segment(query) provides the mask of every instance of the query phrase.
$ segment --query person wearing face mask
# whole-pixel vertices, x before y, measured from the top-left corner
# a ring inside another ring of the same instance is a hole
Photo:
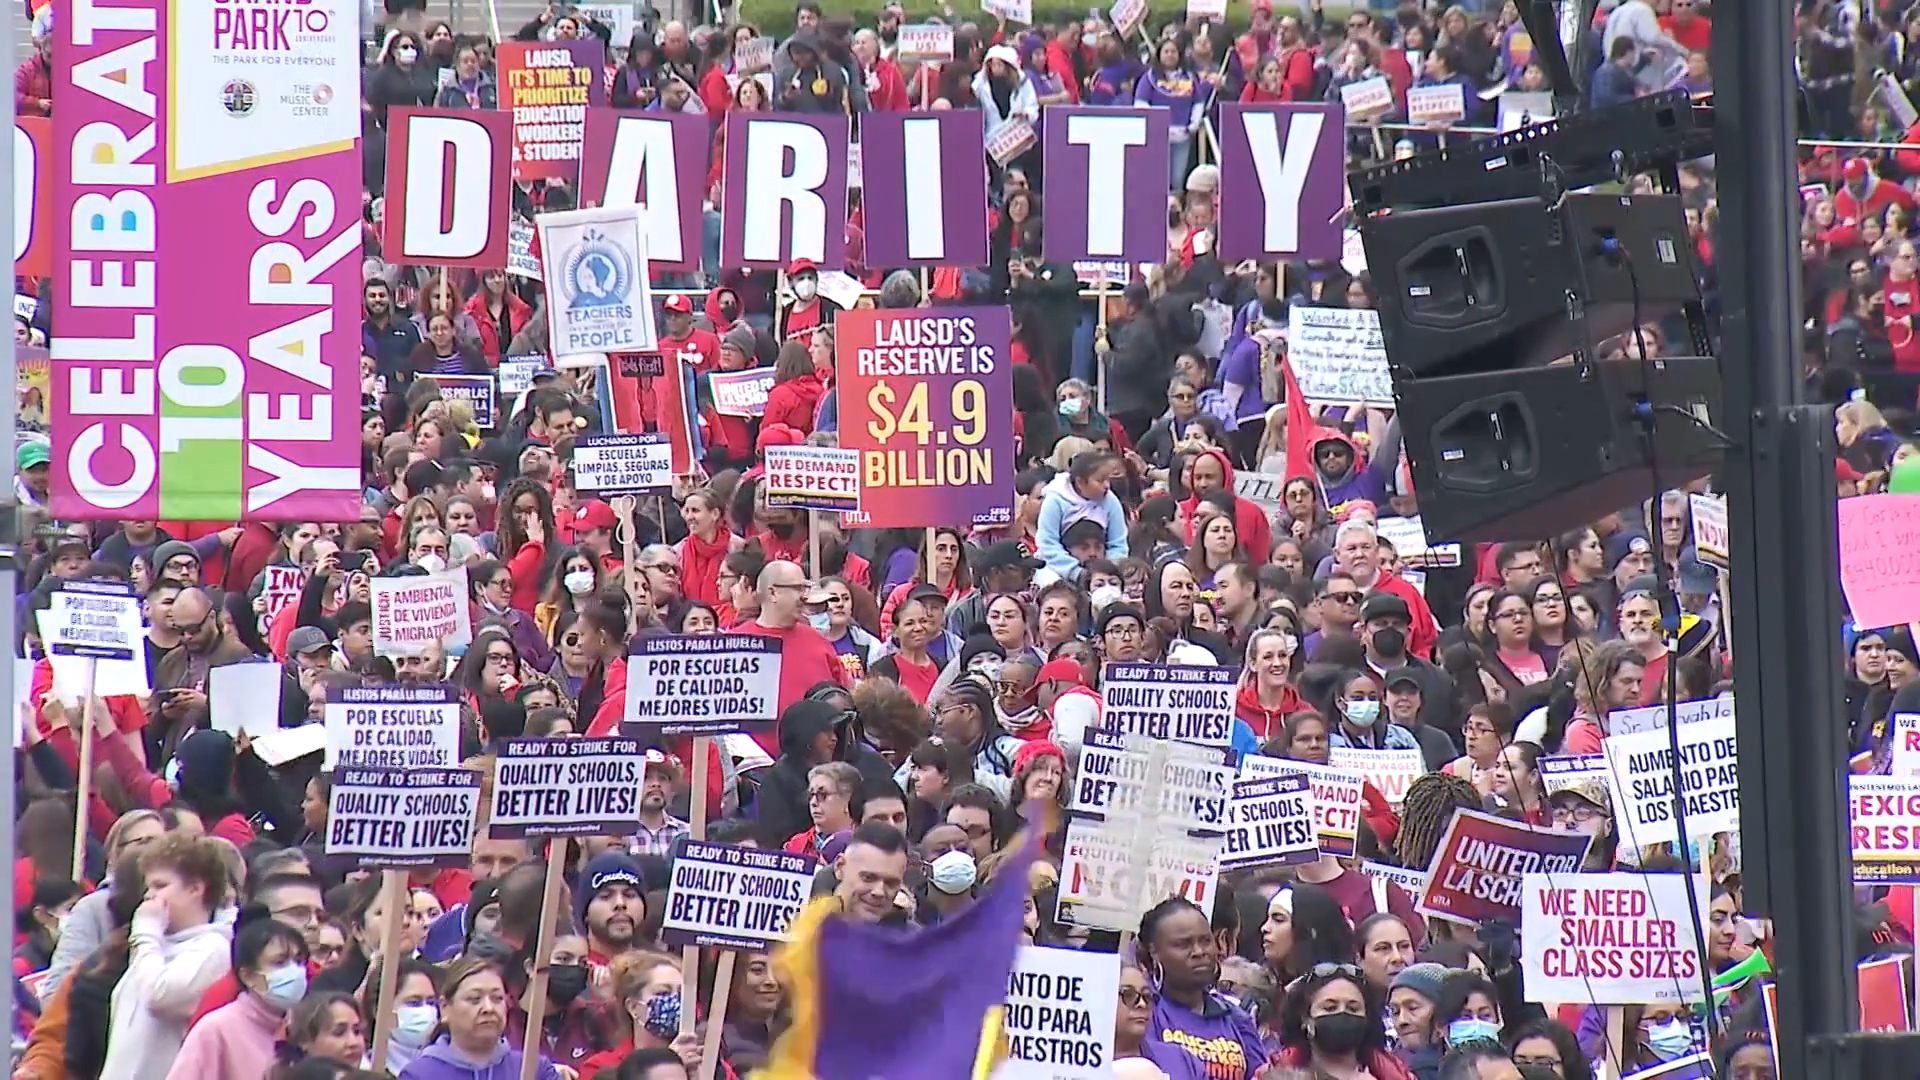
[[[264,1064],[273,1060],[275,1044],[289,1011],[307,992],[308,947],[299,931],[254,909],[259,914],[240,926],[232,941],[232,967],[241,991],[232,1002],[208,1013],[187,1035],[167,1076],[169,1080],[257,1080]]]
[[[1413,653],[1410,648],[1413,613],[1405,600],[1398,594],[1376,589],[1368,594],[1360,609],[1360,631],[1368,670],[1384,688],[1405,677],[1417,684],[1420,694],[1419,720],[1422,726],[1434,729],[1445,739],[1445,733],[1436,730],[1452,723],[1453,681],[1446,671]]]
[[[400,963],[394,992],[395,1017],[385,1063],[390,1073],[404,1070],[428,1045],[440,1021],[434,982],[436,969],[415,959],[405,958]],[[377,1015],[377,981],[363,991],[362,1004],[367,1016]]]
[[[993,681],[996,717],[1003,729],[1030,745],[1046,745],[1052,731],[1052,721],[1038,705],[1036,681],[1041,665],[1031,655],[1023,654],[1006,659]]]
[[[379,62],[367,81],[365,97],[370,110],[368,117],[383,131],[387,126],[389,109],[393,107],[416,107],[430,104],[436,97],[438,74],[421,61],[420,41],[413,33],[389,32],[380,53]]]
[[[1477,1042],[1498,1042],[1503,1025],[1500,995],[1494,984],[1481,974],[1464,970],[1451,973],[1442,981],[1433,1012],[1433,1041],[1443,1041],[1449,1050]]]
[[[788,284],[793,294],[794,303],[785,308],[776,325],[774,335],[780,342],[799,341],[804,342],[808,333],[818,326],[831,324],[839,307],[818,294],[819,272],[817,265],[811,260],[803,257],[794,259],[787,271]]]
[[[588,942],[570,920],[555,929],[547,972],[547,1003],[538,1053],[548,1061],[578,1070],[585,1059],[610,1047],[593,1018],[585,994],[589,979],[587,963]],[[506,1036],[509,1047],[525,1051],[523,1044],[528,1017],[523,1000],[532,983],[534,938],[519,951],[509,971],[520,976],[509,981],[517,1002],[511,1007]]]
[[[1381,998],[1357,966],[1348,964],[1320,964],[1289,988],[1280,1009],[1280,1047],[1271,1060],[1275,1066],[1308,1069],[1319,1075],[1342,1077],[1366,1076],[1376,1080],[1413,1080],[1413,1074],[1387,1047]]]
[[[973,903],[978,868],[971,852],[962,848],[941,853],[927,864],[927,883],[924,895],[915,906],[915,920],[923,927],[933,926],[963,911]]]
[[[1335,682],[1325,715],[1339,717],[1339,723],[1328,733],[1331,746],[1365,749],[1418,750],[1419,743],[1407,729],[1384,718],[1383,696],[1379,685],[1369,673],[1348,668]]]
[[[621,956],[611,967],[613,997],[625,1019],[628,1035],[618,1045],[579,1062],[578,1076],[595,1077],[604,1068],[609,1076],[627,1055],[642,1049],[669,1049],[679,1056],[689,1075],[697,1075],[703,1056],[703,1042],[698,1033],[704,1025],[697,1025],[695,1032],[681,1033],[679,1029],[682,1009],[688,1007],[683,996],[684,983],[678,959],[658,953],[636,952]],[[731,1069],[723,1059],[714,1075],[733,1078]]]

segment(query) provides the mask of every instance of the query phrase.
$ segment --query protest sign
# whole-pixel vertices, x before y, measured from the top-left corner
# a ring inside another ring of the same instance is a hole
[[[641,743],[629,737],[524,737],[507,740],[498,752],[488,834],[494,839],[631,834],[637,826],[644,760]]]
[[[1395,103],[1390,83],[1385,76],[1376,76],[1371,78],[1345,84],[1340,87],[1341,101],[1347,123],[1363,122],[1383,116],[1393,110]]]
[[[208,668],[206,693],[211,727],[237,737],[243,733],[253,739],[280,731],[280,705],[286,674],[280,663],[268,659],[218,665]]]
[[[796,259],[807,258],[822,270],[843,269],[846,261],[846,224],[852,143],[848,116],[736,110],[729,110],[722,121],[724,138],[721,239],[721,264],[733,268],[784,270]]]
[[[1232,668],[1120,663],[1111,663],[1102,672],[1103,726],[1115,732],[1223,748],[1231,742],[1236,675]]]
[[[1228,806],[1236,770],[1221,749],[1179,744],[1090,727],[1084,734],[1083,747],[1069,806],[1071,813],[1115,817],[1150,818],[1152,827],[1184,831],[1220,832],[1228,826]]]
[[[1556,113],[1552,93],[1547,91],[1534,92],[1509,90],[1499,95],[1497,107],[1497,127],[1502,134],[1555,118]]]
[[[839,312],[835,322],[836,392],[839,405],[839,445],[860,451],[862,511],[877,528],[918,528],[968,519],[1011,507],[1014,463],[1012,426],[1004,421],[1013,408],[1009,353],[1011,324],[1007,307],[943,307],[911,310],[856,310]]]
[[[895,61],[904,63],[945,62],[954,58],[954,30],[952,26],[937,22],[903,25],[897,30]]]
[[[386,192],[402,194],[385,202],[384,256],[395,262],[484,269],[506,265],[511,221],[512,115],[503,111],[459,109],[419,109],[395,107],[388,111]]]
[[[1890,749],[1889,773],[1896,776],[1911,776],[1920,775],[1920,713],[1894,713],[1890,720],[1894,728]]]
[[[992,1080],[1110,1080],[1111,1065],[1118,998],[1120,963],[1118,955],[1089,953],[1071,949],[1029,946],[1021,947],[1010,974],[1003,1021],[1009,1056],[992,1072]]]
[[[1841,585],[1855,626],[1882,627],[1902,624],[1920,618],[1920,494],[1879,494],[1840,499],[1838,505],[1838,524]]]
[[[1329,751],[1329,765],[1334,768],[1357,773],[1379,790],[1391,805],[1397,806],[1404,802],[1406,791],[1412,782],[1427,771],[1422,753],[1419,749],[1402,750],[1332,747]]]
[[[1292,304],[1288,314],[1287,354],[1303,397],[1313,405],[1372,405],[1384,408],[1393,402],[1393,389],[1377,311],[1370,310],[1310,307]]]
[[[1229,807],[1227,834],[1220,861],[1222,870],[1315,862],[1320,854],[1314,825],[1310,782],[1303,774],[1235,782]]]
[[[1905,967],[1911,958],[1903,955],[1865,962],[1857,965],[1856,979],[1859,1003],[1859,1031],[1903,1033],[1911,1030],[1912,1022]]]
[[[550,350],[556,358],[597,361],[600,356],[653,350],[657,345],[648,255],[639,206],[630,205],[541,213],[536,218],[542,261],[542,278],[554,294],[546,305]]]
[[[1607,727],[1610,736],[1667,730],[1668,708],[1665,704],[1609,711]],[[1677,702],[1672,709],[1679,726],[1685,726],[1708,720],[1723,720],[1731,726],[1735,712],[1735,703],[1732,694],[1723,694],[1714,698]]]
[[[15,293],[13,304],[15,318],[30,323],[38,312],[39,303],[36,298]]]
[[[1466,113],[1465,87],[1457,82],[1420,87],[1416,86],[1409,89],[1407,94],[1408,122],[1414,126],[1444,126],[1464,120]]]
[[[1043,171],[1047,179],[1046,227],[1041,240],[1044,261],[1067,263],[1084,260],[1121,260],[1129,263],[1162,262],[1167,254],[1166,181],[1169,141],[1170,110],[1158,107],[1049,105],[1042,128]],[[1143,14],[1146,0],[1121,0],[1122,4],[1135,3]]]
[[[773,374],[771,370],[757,368],[734,372],[712,371],[704,374],[712,394],[715,412],[725,416],[748,417],[759,417],[763,415],[767,398],[773,385]]]
[[[484,431],[496,427],[496,389],[494,376],[482,374],[436,374],[429,376],[440,389],[445,400],[466,400],[471,408],[476,426]]]
[[[1236,470],[1234,477],[1234,492],[1236,496],[1255,502],[1270,513],[1281,507],[1285,478],[1269,473],[1258,473],[1251,470]]]
[[[1201,19],[1225,19],[1227,7],[1227,0],[1186,0],[1186,12],[1188,20]]]
[[[768,509],[793,508],[835,512],[858,511],[860,501],[858,450],[834,447],[769,446],[764,451],[765,469],[761,487]]]
[[[1123,42],[1134,34],[1141,26],[1149,7],[1147,0],[1115,0],[1108,12],[1109,21]]]
[[[1640,851],[1659,842],[1675,843],[1739,828],[1738,758],[1734,719],[1731,714],[1678,726],[1681,790],[1689,836],[1682,838],[1674,815],[1672,755],[1669,732],[1662,730],[1610,735],[1603,745],[1608,762],[1615,826],[1621,839]]]
[[[1355,849],[1364,781],[1358,773],[1310,763],[1259,755],[1247,755],[1241,759],[1239,780],[1300,774],[1308,776],[1313,793],[1313,810],[1318,841],[1323,853],[1344,857],[1351,856]]]
[[[1133,830],[1123,823],[1076,819],[1069,823],[1065,839],[1058,897],[1058,917],[1062,923],[1118,931],[1137,931],[1141,914],[1169,896],[1182,896],[1211,911],[1222,837],[1195,838],[1168,830],[1156,835],[1144,850],[1134,842]]]
[[[705,115],[670,112],[596,108],[588,111],[582,148],[580,196],[586,203],[603,206],[640,206],[649,270],[699,271],[701,255],[703,203],[710,132]]]
[[[1344,129],[1340,107],[1331,104],[1226,102],[1219,105],[1220,221],[1217,255],[1223,263],[1249,258],[1261,261],[1304,259],[1337,259],[1342,252],[1344,192]]]
[[[733,56],[736,71],[744,74],[748,74],[771,68],[776,44],[775,39],[763,36],[757,36],[735,46]]]
[[[1920,884],[1920,777],[1873,775],[1854,775],[1849,777],[1850,830],[1854,881],[1858,884]]]
[[[1688,496],[1696,557],[1700,561],[1723,570],[1728,568],[1730,558],[1727,507],[1724,497],[1693,493]]]
[[[471,856],[481,784],[479,772],[462,769],[387,769],[344,767],[332,771],[324,849],[326,856],[347,858],[362,870],[432,866],[464,866]]]
[[[605,105],[607,90],[602,76],[601,44],[590,40],[501,41],[495,52],[500,107],[512,115],[512,179],[517,182],[559,179],[575,185],[579,178],[583,132],[589,106]]]
[[[51,118],[16,116],[14,123],[13,152],[14,186],[14,264],[16,277],[34,279],[50,276],[52,272],[55,228],[53,217],[53,193],[60,171],[56,166]]]
[[[502,397],[524,393],[531,389],[534,375],[550,366],[545,356],[521,357],[510,356],[502,360],[497,370],[498,394]]]
[[[1361,860],[1358,869],[1367,877],[1380,880],[1396,886],[1405,892],[1410,899],[1416,899],[1424,893],[1428,875],[1424,869],[1397,866],[1374,860]]]
[[[941,110],[937,111],[872,111],[860,118],[861,175],[861,208],[866,231],[866,264],[872,266],[905,267],[984,264],[990,252],[983,154],[988,153],[981,122],[969,111]],[[1027,126],[1017,119],[1002,126],[1002,131]],[[1036,140],[1029,127],[1023,144],[1030,148]]]
[[[515,213],[508,225],[508,249],[506,271],[510,275],[533,281],[541,281],[541,270],[539,261],[533,250],[535,229],[531,222]]]
[[[984,152],[998,165],[1003,167],[1031,149],[1037,141],[1038,137],[1032,126],[1023,117],[1015,116],[995,130],[994,136],[983,144]]]
[[[637,639],[627,665],[627,712],[622,721],[622,733],[645,740],[688,735],[704,736],[737,733],[771,733],[778,719],[782,640],[755,634],[716,634],[712,635],[661,635]]]
[[[1604,1005],[1698,1002],[1705,996],[1700,975],[1703,952],[1699,930],[1692,918],[1688,890],[1693,890],[1701,911],[1708,910],[1706,879],[1697,875],[1622,873],[1528,873],[1521,884],[1520,948],[1525,992],[1529,1001],[1581,1001]]]
[[[376,769],[445,769],[459,766],[461,720],[458,693],[446,684],[416,685],[380,684],[329,689],[324,710],[326,743],[322,769],[354,767]]]
[[[1416,514],[1410,517],[1391,516],[1378,519],[1375,524],[1378,536],[1392,545],[1401,565],[1424,568],[1450,568],[1462,565],[1462,547],[1456,543],[1429,544],[1421,516]]]
[[[306,581],[306,571],[296,565],[270,565],[263,569],[261,595],[265,609],[261,614],[266,623],[271,623],[282,611],[296,603]]]
[[[1578,782],[1591,779],[1606,782],[1609,772],[1604,754],[1582,754],[1578,755],[1561,755],[1538,758],[1537,763],[1545,792],[1549,796],[1567,788]]]
[[[1429,865],[1425,891],[1420,895],[1418,909],[1422,914],[1472,926],[1491,917],[1519,922],[1522,902],[1522,879],[1530,873],[1564,877],[1578,873],[1592,838],[1583,834],[1536,827],[1475,811],[1455,810]]]
[[[139,602],[126,582],[95,578],[62,579],[50,576],[50,606],[39,621],[43,648],[48,654],[100,660],[132,661],[144,649],[145,633]]]
[[[464,565],[433,574],[373,578],[369,580],[374,650],[380,656],[420,656],[437,643],[445,651],[471,641],[467,573]]]
[[[676,844],[661,935],[663,942],[674,949],[694,946],[763,951],[786,937],[787,926],[811,894],[817,862],[813,857],[789,852],[711,844],[688,838]]]
[[[671,451],[668,436],[661,432],[615,433],[581,435],[575,442],[573,465],[576,490],[606,498],[618,495],[667,495],[672,492],[673,478]]]

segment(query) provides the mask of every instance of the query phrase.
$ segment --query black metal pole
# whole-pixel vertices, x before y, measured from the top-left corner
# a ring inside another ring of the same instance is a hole
[[[1858,1025],[1841,697],[1836,659],[1840,654],[1832,416],[1828,410],[1801,405],[1799,203],[1795,165],[1794,0],[1742,0],[1717,6],[1712,51],[1720,222],[1716,256],[1720,287],[1725,428],[1739,446],[1728,454],[1723,479],[1728,492],[1745,905],[1774,919],[1779,990],[1777,1043],[1782,1077],[1827,1078],[1838,1063],[1808,1046],[1810,1040],[1848,1032]]]

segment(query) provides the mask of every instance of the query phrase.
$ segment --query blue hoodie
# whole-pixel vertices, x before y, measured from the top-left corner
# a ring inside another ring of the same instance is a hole
[[[1067,527],[1082,519],[1090,519],[1100,522],[1106,531],[1105,556],[1116,561],[1125,557],[1128,552],[1125,515],[1118,498],[1110,489],[1099,503],[1083,497],[1074,486],[1069,473],[1063,472],[1056,475],[1043,489],[1043,500],[1036,529],[1039,558],[1060,577],[1070,581],[1079,579],[1082,568],[1062,543],[1062,535]]]
[[[399,1073],[399,1080],[518,1080],[522,1059],[521,1053],[510,1049],[503,1039],[496,1048],[491,1058],[483,1063],[474,1063],[453,1049],[447,1037],[443,1036],[423,1051]],[[551,1063],[542,1058],[535,1072],[536,1080],[559,1080],[559,1073]]]

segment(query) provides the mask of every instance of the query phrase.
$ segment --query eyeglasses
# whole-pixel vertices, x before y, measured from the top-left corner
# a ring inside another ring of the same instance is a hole
[[[1118,991],[1118,998],[1120,1003],[1128,1008],[1135,1009],[1150,1007],[1157,1001],[1157,995],[1150,990],[1131,987],[1121,987]]]
[[[1112,636],[1124,639],[1141,637],[1142,632],[1140,628],[1131,624],[1111,625],[1103,631],[1104,635]]]
[[[277,921],[287,924],[303,924],[319,922],[323,916],[323,909],[310,905],[297,905],[288,907],[269,909],[270,916]]]
[[[1322,599],[1329,600],[1342,604],[1355,604],[1359,603],[1363,594],[1358,591],[1330,591],[1322,594]]]
[[[1191,401],[1197,396],[1190,392],[1170,393],[1169,398],[1170,401]]]
[[[808,802],[817,802],[824,801],[836,797],[840,794],[837,790],[831,789],[810,789],[807,794]]]
[[[515,656],[509,652],[496,652],[490,651],[485,654],[484,660],[489,663],[511,663],[515,661]]]
[[[1524,609],[1508,609],[1496,613],[1493,617],[1499,619],[1524,620],[1529,617],[1530,613],[1528,610]]]
[[[976,824],[967,826],[953,826],[961,829],[969,838],[975,840],[984,839],[991,834],[991,826],[982,824]]]
[[[1558,1072],[1561,1068],[1563,1063],[1558,1056],[1551,1056],[1515,1055],[1512,1059],[1515,1066],[1523,1070],[1531,1068],[1544,1069]]]

